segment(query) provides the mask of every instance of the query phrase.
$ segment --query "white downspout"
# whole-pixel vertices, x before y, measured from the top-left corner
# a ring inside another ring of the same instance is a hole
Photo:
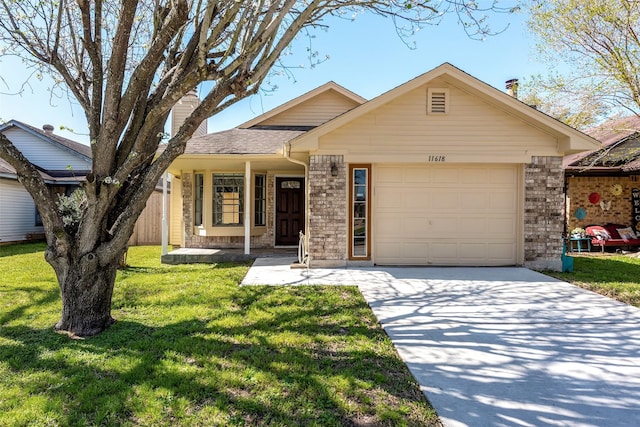
[[[246,160],[245,165],[245,181],[244,222],[244,255],[250,255],[251,222],[251,162]]]
[[[305,176],[305,251],[308,255],[309,251],[309,201],[310,197],[309,170],[309,165],[304,162],[290,157],[290,153],[288,149],[291,145],[283,142],[283,152],[284,158],[290,162],[304,166]]]
[[[165,172],[162,177],[162,222],[161,241],[162,249],[161,254],[165,256],[168,252],[168,225],[167,192],[167,188],[168,172]]]

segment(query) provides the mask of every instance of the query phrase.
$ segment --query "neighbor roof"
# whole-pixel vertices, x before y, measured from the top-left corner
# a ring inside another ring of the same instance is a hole
[[[62,148],[72,152],[77,155],[84,157],[89,160],[91,159],[91,148],[88,146],[52,133],[48,133],[43,130],[16,120],[10,120],[0,126],[0,132],[4,131],[12,127],[17,127],[39,138],[47,141],[55,145],[61,146]]]
[[[73,174],[66,174],[59,172],[57,174],[50,171],[46,171],[36,167],[38,171],[46,183],[53,184],[53,183],[62,184],[69,183],[74,184],[80,181],[85,181],[85,175]],[[0,158],[0,177],[12,179],[17,179],[17,174],[15,168],[3,159]]]
[[[565,157],[563,163],[566,170],[583,170],[588,169],[593,172],[616,170],[627,172],[640,170],[640,116],[631,116],[626,118],[610,120],[595,128],[590,129],[586,132],[600,140],[603,145],[602,149],[580,153]]]

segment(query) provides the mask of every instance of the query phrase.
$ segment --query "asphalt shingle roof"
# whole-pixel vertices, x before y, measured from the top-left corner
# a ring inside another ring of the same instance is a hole
[[[604,147],[594,151],[580,153],[565,157],[563,162],[566,169],[583,169],[587,168],[603,170],[611,168],[627,172],[640,170],[640,117],[632,116],[621,119],[611,120],[596,128],[588,130],[588,134],[601,142]]]
[[[208,134],[190,139],[185,150],[185,155],[192,154],[275,154],[282,148],[282,144],[291,140],[305,132],[306,130],[274,128],[269,129],[263,128],[256,128],[242,129],[236,128],[230,130]]]
[[[10,125],[13,123],[19,126],[27,129],[34,133],[41,135],[43,137],[61,145],[86,157],[91,158],[92,154],[91,152],[91,148],[88,146],[52,133],[48,133],[43,130],[25,123],[16,120],[12,120],[6,124]]]

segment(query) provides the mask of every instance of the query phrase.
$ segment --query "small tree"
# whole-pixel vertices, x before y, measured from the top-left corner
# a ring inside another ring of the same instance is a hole
[[[416,1],[340,0],[257,0],[253,1],[151,0],[94,1],[86,0],[0,0],[0,39],[5,45],[5,54],[19,55],[27,66],[53,77],[56,85],[67,90],[83,109],[88,125],[93,162],[80,198],[81,211],[73,211],[73,220],[69,222],[68,199],[61,204],[51,195],[37,170],[4,136],[0,134],[0,155],[16,169],[20,181],[30,193],[42,217],[47,241],[46,258],[56,272],[62,299],[62,315],[55,328],[80,336],[96,335],[112,324],[111,302],[117,267],[137,219],[160,177],[174,159],[183,153],[187,141],[202,121],[257,91],[281,54],[300,32],[324,26],[327,17],[347,17],[366,12],[392,17],[402,34],[409,35],[418,24],[439,22],[445,14],[456,14],[471,37],[489,33],[484,14],[488,11],[510,11],[498,7],[496,2],[483,9],[473,2],[461,0]],[[156,154],[163,135],[164,124],[174,104],[197,87],[201,88],[202,100],[167,143],[161,154]]]
[[[577,127],[585,128],[614,112],[640,114],[640,3],[636,0],[591,0],[532,0],[529,27],[539,39],[538,48],[541,55],[555,72],[547,76],[536,76],[524,85],[529,97],[524,99],[532,103],[541,99],[540,108],[552,115]]]

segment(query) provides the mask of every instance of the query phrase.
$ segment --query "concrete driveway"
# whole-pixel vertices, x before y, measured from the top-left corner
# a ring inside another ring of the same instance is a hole
[[[446,427],[469,426],[640,426],[640,310],[523,268],[373,268],[351,269],[292,269],[281,261],[258,259],[245,278],[244,284],[338,284],[357,285]]]

